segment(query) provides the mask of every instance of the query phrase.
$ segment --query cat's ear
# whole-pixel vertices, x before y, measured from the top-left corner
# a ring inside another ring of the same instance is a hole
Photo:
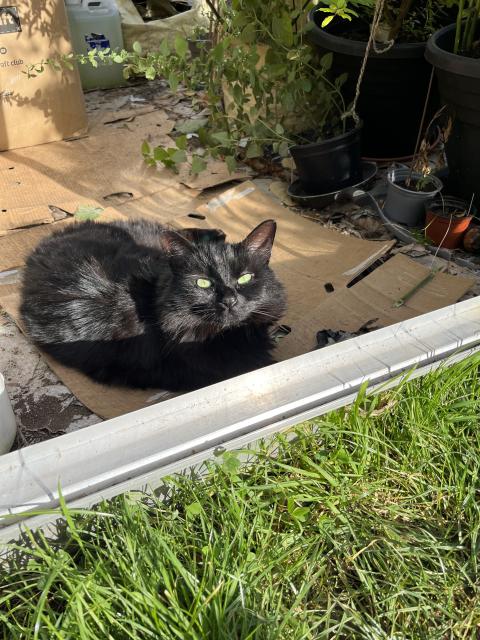
[[[274,241],[276,230],[276,222],[273,220],[266,220],[257,226],[241,243],[248,253],[261,258],[266,263],[270,261],[272,246]]]
[[[192,245],[189,239],[183,234],[182,230],[174,231],[176,230],[165,230],[161,235],[161,243],[164,250],[170,257],[179,256],[183,256],[192,250]]]
[[[222,230],[218,229],[189,228],[188,228],[180,231],[182,235],[192,242],[205,241],[217,242],[225,240],[226,235]]]

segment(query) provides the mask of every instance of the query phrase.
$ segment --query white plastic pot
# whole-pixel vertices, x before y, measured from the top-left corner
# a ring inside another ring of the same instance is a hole
[[[16,434],[16,422],[10,401],[5,386],[5,382],[2,374],[0,374],[0,455],[9,452],[13,444]]]

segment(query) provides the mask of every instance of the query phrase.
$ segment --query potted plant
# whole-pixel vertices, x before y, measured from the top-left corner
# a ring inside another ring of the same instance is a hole
[[[426,40],[436,29],[450,21],[451,13],[443,0],[427,0],[423,3],[410,0],[385,0],[382,18],[375,34],[376,44],[370,53],[362,84],[362,90],[358,103],[358,111],[363,121],[363,155],[373,158],[397,158],[411,156],[414,152],[416,137],[428,90],[431,68],[424,58]],[[333,52],[332,75],[348,74],[348,78],[341,89],[348,104],[355,94],[357,80],[365,54],[373,16],[376,4],[375,0],[334,0],[330,7],[316,6],[311,10],[308,37],[320,53]],[[437,108],[435,96],[432,96],[430,109],[432,114]]]
[[[426,210],[426,218],[425,235],[434,245],[449,249],[455,249],[461,246],[466,232],[469,227],[472,220],[476,213],[476,209],[472,205],[472,201],[468,202],[464,200],[452,197],[437,197],[428,204]]]
[[[391,220],[412,227],[422,224],[425,213],[425,205],[435,197],[443,189],[443,184],[436,176],[423,174],[404,167],[392,167],[387,175],[388,183],[387,194],[384,206],[384,213]]]
[[[475,203],[480,206],[480,164],[478,160],[480,145],[480,3],[476,0],[459,0],[457,22],[437,31],[427,43],[426,58],[435,67],[440,93],[443,101],[450,109],[453,119],[453,127],[446,144],[446,153],[450,172],[448,184],[451,192],[455,195],[468,200],[475,194]]]
[[[251,162],[265,156],[272,160],[287,158],[292,150],[305,184],[319,191],[330,191],[355,182],[361,174],[359,127],[350,119],[343,117],[347,110],[341,91],[345,77],[331,79],[329,74],[333,55],[327,54],[319,59],[305,40],[303,30],[295,21],[299,14],[295,0],[280,0],[272,5],[259,0],[232,0],[229,4],[220,2],[213,13],[215,24],[209,29],[207,41],[197,34],[197,47],[194,55],[183,37],[177,35],[173,43],[163,40],[157,51],[144,53],[137,43],[131,51],[92,51],[86,56],[75,56],[75,60],[82,64],[103,64],[112,61],[124,65],[125,76],[164,77],[174,92],[180,83],[195,92],[198,109],[203,116],[178,124],[173,134],[175,146],[153,148],[145,142],[142,149],[146,162],[150,164],[162,163],[175,170],[187,161],[194,175],[206,169],[208,157],[224,159],[231,171],[235,169],[237,159]],[[31,67],[37,74],[49,61]],[[68,56],[64,63],[72,64],[72,58]]]

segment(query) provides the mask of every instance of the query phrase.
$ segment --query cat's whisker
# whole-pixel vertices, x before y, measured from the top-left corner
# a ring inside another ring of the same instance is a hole
[[[274,315],[267,313],[263,311],[256,310],[250,315],[260,315],[271,318],[276,321],[277,319],[278,321],[278,315]]]

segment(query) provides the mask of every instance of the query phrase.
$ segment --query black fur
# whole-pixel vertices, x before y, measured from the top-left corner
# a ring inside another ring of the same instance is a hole
[[[283,288],[268,265],[276,228],[275,221],[266,221],[253,230],[242,243],[228,244],[222,231],[190,229],[177,232],[147,221],[130,221],[109,224],[89,222],[74,224],[44,240],[27,260],[22,293],[21,315],[27,331],[36,344],[64,365],[76,368],[100,382],[144,388],[153,387],[176,391],[195,389],[272,363],[270,352],[274,345],[269,333],[286,308]],[[240,285],[236,280],[245,273],[254,274],[251,283]],[[201,289],[196,283],[200,277],[212,281],[211,288]]]

